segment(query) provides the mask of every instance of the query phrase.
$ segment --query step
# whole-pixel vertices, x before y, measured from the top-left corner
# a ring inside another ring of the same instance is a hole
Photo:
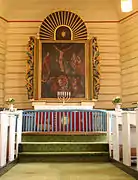
[[[44,144],[48,144],[46,145],[51,144],[51,145],[54,144],[109,144],[106,142],[23,142],[20,144],[24,144],[22,145],[27,144],[39,144],[37,145],[41,144],[39,145]]]
[[[93,156],[94,155],[101,155],[99,156],[110,154],[107,152],[102,151],[100,152],[22,152],[18,154],[23,155],[31,155],[29,156],[33,155],[31,156],[36,155],[65,155],[63,154],[68,155],[88,155],[88,154]]]
[[[55,134],[51,133],[23,133],[22,136],[22,141],[25,142],[71,142],[69,141],[74,142],[100,142],[105,141],[103,142],[107,141],[107,134],[105,133],[101,133],[97,132],[99,133],[86,133],[88,134],[82,133],[75,134],[73,133],[53,133]]]
[[[31,143],[33,142],[29,143],[28,142],[19,145],[19,152],[69,152],[88,152],[96,152],[103,151],[107,152],[109,151],[109,147],[108,143],[96,143],[74,142],[56,142],[52,143],[48,142],[44,143],[37,142]]]
[[[19,161],[19,163],[36,162],[109,162],[109,153],[107,152],[22,152],[24,153],[19,153],[18,159]]]

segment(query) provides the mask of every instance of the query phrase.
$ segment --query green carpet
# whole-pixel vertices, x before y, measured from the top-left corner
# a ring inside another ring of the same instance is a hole
[[[50,142],[52,143],[46,143],[48,142],[42,143],[44,144],[37,142],[33,142],[35,143],[23,143],[22,153],[23,152],[70,152],[68,151],[73,152],[87,152],[92,151],[90,152],[97,151],[97,152],[102,151],[107,152],[109,149],[108,144],[102,143],[102,142],[98,144],[99,143],[91,143],[91,144],[87,142],[83,143],[79,142],[71,143],[66,142],[62,143],[62,144],[58,142],[54,143]]]
[[[109,161],[109,146],[107,140],[107,135],[105,134],[74,134],[44,134],[38,133],[34,134],[28,133],[30,134],[23,134],[22,138],[22,142],[19,147],[19,162],[76,162],[105,162]]]
[[[93,135],[87,134],[79,134],[78,135],[74,134],[76,135],[70,134],[71,135],[67,134],[55,134],[51,135],[47,134],[31,133],[33,134],[25,133],[27,134],[23,134],[22,139],[23,142],[107,142],[107,136],[106,132],[105,134],[91,134]]]
[[[1,180],[39,180],[37,179],[44,180],[133,180],[135,179],[131,177],[113,165],[109,163],[29,163],[25,164],[18,164],[11,169],[11,170],[1,177]]]

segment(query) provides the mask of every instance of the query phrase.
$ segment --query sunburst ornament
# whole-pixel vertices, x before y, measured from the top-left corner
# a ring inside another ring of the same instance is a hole
[[[54,39],[57,27],[64,26],[69,27],[72,33],[72,40],[87,40],[87,29],[85,24],[81,18],[76,14],[72,12],[66,11],[58,11],[51,14],[45,18],[40,27],[39,36],[40,39],[43,40],[57,40],[55,39]],[[62,37],[66,35],[65,32],[62,32]]]

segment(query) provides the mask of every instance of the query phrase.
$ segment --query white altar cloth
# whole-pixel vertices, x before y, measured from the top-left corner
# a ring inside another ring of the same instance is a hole
[[[68,109],[73,110],[80,110],[78,109],[83,110],[91,110],[94,108],[91,106],[64,106],[58,105],[60,106],[54,106],[40,105],[35,105],[34,108],[36,110],[60,110],[64,109],[65,110],[70,110]]]
[[[56,110],[60,109],[58,110],[62,109],[66,110],[70,109],[75,110],[79,110],[77,109],[84,110],[82,109],[86,110],[90,110],[94,108],[95,102],[93,101],[88,102],[74,103],[64,103],[66,104],[58,103],[50,103],[42,101],[32,101],[32,105],[35,111],[36,110]]]

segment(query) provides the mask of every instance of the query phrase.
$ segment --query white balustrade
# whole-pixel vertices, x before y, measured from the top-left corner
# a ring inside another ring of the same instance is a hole
[[[6,165],[7,148],[7,142],[8,126],[9,126],[8,117],[6,113],[4,113],[0,112],[0,167],[2,167]]]
[[[112,111],[107,113],[109,113],[108,118],[109,125],[108,126],[109,131],[108,133],[109,141],[109,145],[110,155],[111,157],[111,152],[113,149],[113,159],[117,160],[115,161],[120,161],[120,148],[122,145],[123,159],[123,164],[128,165],[126,166],[131,166],[131,148],[135,146],[137,150],[137,156],[138,154],[138,143],[137,139],[138,135],[138,109],[135,110],[137,111]],[[138,157],[137,159],[137,168],[138,166]],[[136,128],[136,132],[132,129]],[[112,115],[112,119],[111,117]],[[135,145],[136,143],[136,147]]]
[[[122,116],[121,112],[117,111],[116,111],[113,117],[115,117],[111,120],[114,122],[111,123],[112,127],[112,134],[113,132],[112,137],[112,139],[113,143],[112,141],[113,147],[113,159],[114,159],[118,161],[119,161],[120,157],[119,152],[119,147],[120,143],[119,136],[119,125],[123,124],[122,123],[121,119],[122,121]]]
[[[136,117],[135,118],[136,113],[133,111],[125,111],[127,112],[123,112],[122,115],[122,138],[123,154],[123,164],[128,165],[126,166],[131,166],[131,130],[130,126],[131,124],[135,125],[135,121]]]
[[[1,111],[0,114],[0,167],[2,167],[6,165],[7,160],[9,161],[7,162],[12,162],[15,158],[15,154],[17,158],[18,152],[18,146],[21,141],[22,125],[22,111],[11,112],[7,111]],[[17,128],[17,132],[15,132],[16,130],[16,126]],[[16,150],[15,147],[15,143],[16,145]],[[8,158],[7,156],[8,153]],[[16,120],[17,117],[17,121]],[[17,124],[15,123],[17,122]],[[16,135],[16,139],[15,137]]]

